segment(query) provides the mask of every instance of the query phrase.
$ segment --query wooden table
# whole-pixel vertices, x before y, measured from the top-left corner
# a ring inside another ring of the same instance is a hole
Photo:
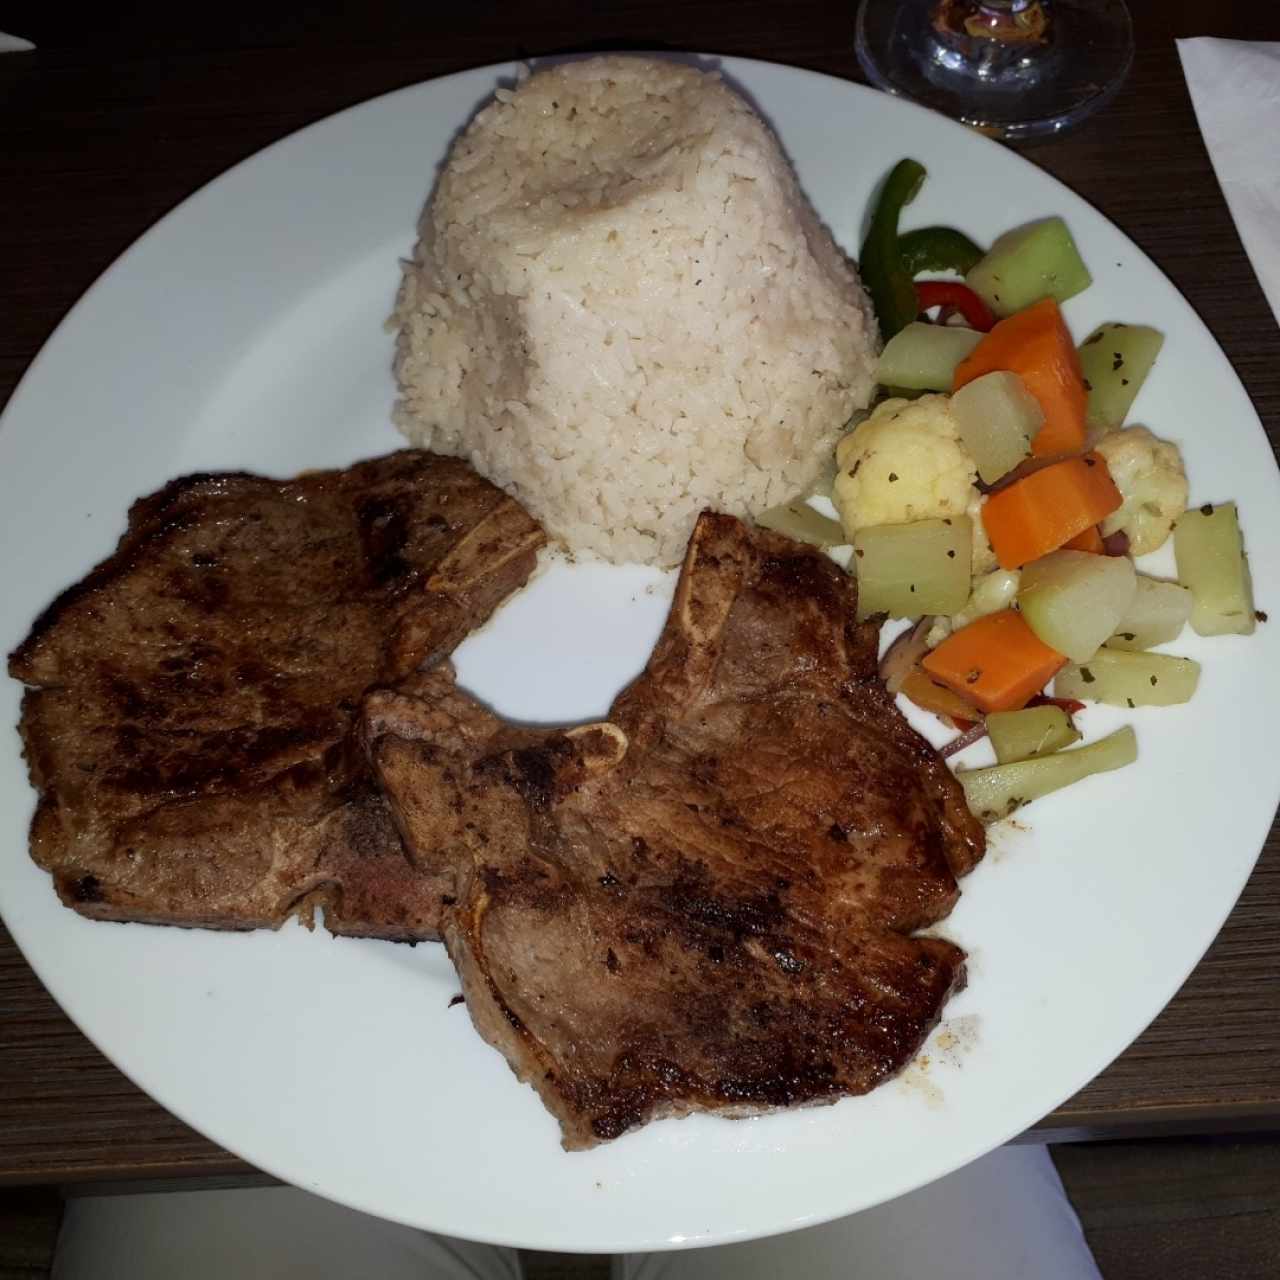
[[[89,18],[33,17],[25,31],[40,51],[0,57],[0,193],[0,404],[69,306],[128,244],[185,196],[235,162],[299,127],[381,92],[474,65],[575,48],[686,48],[762,57],[859,80],[852,44],[853,3],[684,0],[683,4],[477,0],[449,7],[380,0],[358,7],[320,1],[264,17],[252,6],[220,6],[203,20],[193,5],[103,6]],[[1280,336],[1236,234],[1203,148],[1173,44],[1175,35],[1211,34],[1256,39],[1280,39],[1280,21],[1269,4],[1133,0],[1139,49],[1129,82],[1109,109],[1066,138],[1026,148],[1027,154],[1095,204],[1144,248],[1191,300],[1234,362],[1274,443],[1280,439]],[[1217,942],[1172,1004],[1118,1061],[1035,1130],[1055,1137],[1280,1127],[1280,840],[1274,829],[1255,874]],[[133,1087],[90,1046],[43,990],[0,928],[0,1183],[247,1178],[249,1166],[195,1134]]]

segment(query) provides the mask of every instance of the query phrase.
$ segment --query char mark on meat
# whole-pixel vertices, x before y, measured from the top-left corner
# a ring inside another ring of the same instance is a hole
[[[20,729],[39,802],[31,833],[31,856],[51,873],[64,903],[93,918],[224,928],[270,927],[321,904],[334,932],[408,940],[438,936],[442,895],[453,893],[453,865],[412,865],[352,732],[368,689],[414,679],[481,623],[530,573],[543,535],[521,507],[456,459],[405,451],[338,471],[314,472],[284,483],[243,473],[188,476],[135,503],[116,553],[46,608],[10,661],[10,673],[27,685]]]
[[[406,689],[370,697],[361,736],[412,860],[425,866],[450,858],[458,867],[456,900],[443,911],[443,934],[476,1026],[556,1115],[569,1149],[609,1140],[654,1118],[703,1110],[738,1116],[866,1092],[893,1075],[915,1054],[963,977],[963,953],[949,942],[912,934],[948,915],[958,895],[957,880],[983,855],[983,835],[946,765],[906,723],[876,676],[876,630],[855,622],[856,586],[822,554],[724,516],[704,515],[695,529],[665,630],[644,673],[617,698],[606,722],[551,733],[507,726],[456,689],[445,666]]]

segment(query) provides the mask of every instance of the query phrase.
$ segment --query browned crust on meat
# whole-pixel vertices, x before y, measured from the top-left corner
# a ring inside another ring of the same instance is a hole
[[[41,797],[31,831],[31,856],[52,874],[62,901],[90,918],[234,929],[270,927],[323,905],[327,925],[337,933],[411,940],[438,937],[441,900],[452,883],[452,867],[411,865],[361,752],[350,740],[362,696],[372,686],[396,683],[445,655],[529,577],[544,537],[522,508],[457,460],[409,449],[347,468],[278,481],[239,472],[185,476],[135,503],[115,553],[49,605],[10,659],[10,674],[28,684],[20,726],[31,779]]]
[[[749,531],[731,517],[704,515],[695,530],[666,627],[644,673],[618,696],[606,723],[544,733],[504,725],[450,685],[448,670],[370,701],[363,737],[412,857],[426,861],[446,845],[460,866],[457,900],[444,911],[443,933],[476,1026],[558,1117],[566,1148],[590,1147],[657,1117],[706,1110],[735,1115],[827,1102],[874,1088],[911,1060],[964,977],[964,953],[947,941],[910,935],[946,917],[958,895],[957,879],[983,854],[983,830],[966,810],[959,786],[932,749],[903,719],[876,676],[876,629],[855,623],[856,587],[826,557],[776,535]]]

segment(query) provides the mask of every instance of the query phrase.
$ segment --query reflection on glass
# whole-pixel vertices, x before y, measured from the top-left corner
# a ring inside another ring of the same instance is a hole
[[[863,0],[857,19],[856,43],[860,62],[870,81],[882,89],[918,101],[995,136],[1013,140],[1055,133],[1076,123],[1108,101],[1120,86],[1132,61],[1133,43],[1131,21],[1123,0]]]

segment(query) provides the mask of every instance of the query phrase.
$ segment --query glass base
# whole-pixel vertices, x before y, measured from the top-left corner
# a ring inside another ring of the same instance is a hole
[[[998,138],[1013,141],[1055,134],[1081,121],[1112,98],[1128,73],[1133,53],[1132,25],[1124,0],[1016,0],[1011,4],[983,6],[944,0],[863,0],[857,17],[856,49],[862,69],[874,86],[918,102]],[[977,34],[983,8],[1025,14],[1036,20],[1009,40]],[[969,11],[979,11],[967,30],[960,17]]]

